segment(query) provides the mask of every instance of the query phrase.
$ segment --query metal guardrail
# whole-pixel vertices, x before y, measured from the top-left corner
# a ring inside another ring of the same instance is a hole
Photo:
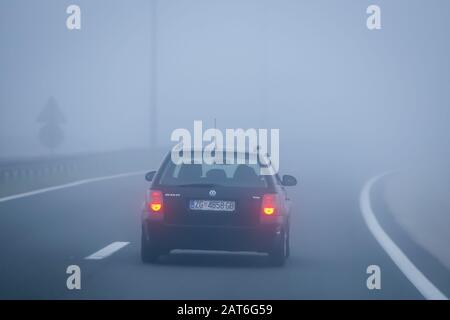
[[[10,181],[34,179],[55,176],[97,176],[107,174],[127,171],[151,169],[155,165],[155,161],[162,156],[164,150],[144,150],[134,149],[132,150],[115,151],[109,152],[50,156],[19,159],[8,159],[0,160],[0,183],[6,183]]]

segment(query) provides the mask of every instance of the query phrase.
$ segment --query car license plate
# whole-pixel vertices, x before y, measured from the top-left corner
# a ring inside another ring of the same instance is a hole
[[[235,210],[235,201],[210,200],[190,200],[189,204],[189,208],[192,210],[213,211],[226,211],[230,212]]]

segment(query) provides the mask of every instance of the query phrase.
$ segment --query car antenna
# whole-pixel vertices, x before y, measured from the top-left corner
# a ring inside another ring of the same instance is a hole
[[[216,137],[214,134],[214,151],[213,149],[214,155],[214,164],[216,164],[215,161],[215,154],[217,145],[216,141]],[[214,116],[214,130],[215,128],[214,132],[216,132],[216,119]]]

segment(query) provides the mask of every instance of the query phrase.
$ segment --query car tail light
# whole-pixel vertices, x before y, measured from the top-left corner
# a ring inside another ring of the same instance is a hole
[[[157,190],[150,190],[149,192],[149,196],[148,207],[149,211],[155,213],[162,213],[163,211],[163,196],[161,191]]]
[[[262,212],[264,216],[269,216],[273,215],[277,213],[277,203],[276,194],[266,194],[263,196],[262,205]]]

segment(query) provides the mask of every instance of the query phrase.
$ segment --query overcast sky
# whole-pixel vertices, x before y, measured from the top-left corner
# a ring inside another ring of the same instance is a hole
[[[449,146],[450,92],[450,50],[448,34],[450,27],[450,1],[412,1],[224,0],[160,0],[157,7],[158,43],[158,144],[170,145],[170,133],[177,128],[192,128],[194,120],[203,120],[207,127],[217,118],[219,128],[279,128],[284,148],[313,144],[326,147],[371,146],[387,152],[396,151],[438,150]],[[146,0],[74,0],[70,1],[32,0],[1,0],[0,5],[0,157],[37,155],[47,152],[37,138],[41,124],[35,120],[50,97],[55,98],[68,121],[63,126],[65,140],[58,152],[65,153],[149,146],[151,4]],[[382,30],[369,31],[366,26],[366,7],[374,2],[382,9]],[[82,30],[69,31],[66,27],[66,9],[71,3],[81,6]]]

